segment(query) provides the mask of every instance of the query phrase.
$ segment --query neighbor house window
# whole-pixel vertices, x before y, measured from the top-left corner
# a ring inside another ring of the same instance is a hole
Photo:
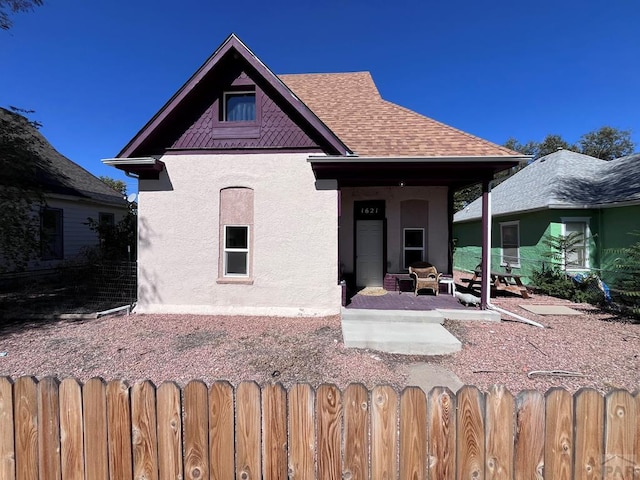
[[[243,225],[226,225],[224,232],[224,276],[248,276],[249,262],[249,226]]]
[[[506,222],[500,224],[501,240],[501,266],[505,266],[508,264],[513,267],[520,267],[519,238],[519,222],[515,221],[516,222]]]
[[[40,230],[41,258],[44,260],[63,259],[63,209],[42,208],[40,218]]]
[[[115,217],[113,213],[99,212],[99,224],[102,225],[114,226],[115,224]]]
[[[218,283],[238,283],[251,284],[253,280],[253,259],[254,229],[253,225],[254,205],[254,192],[252,188],[238,187],[220,189],[220,224],[219,251]]]
[[[403,248],[404,268],[408,269],[410,265],[416,262],[424,261],[425,243],[424,235],[426,231],[422,228],[405,228],[403,231]]]
[[[256,121],[256,95],[255,91],[239,91],[237,92],[225,92],[223,100],[223,121]]]
[[[588,220],[584,219],[563,219],[564,231],[564,235],[567,240],[567,248],[565,252],[565,264],[568,269],[589,269],[589,247],[588,243],[589,233]]]

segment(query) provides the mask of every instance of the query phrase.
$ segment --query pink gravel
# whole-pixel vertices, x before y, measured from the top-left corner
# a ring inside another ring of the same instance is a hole
[[[221,379],[236,385],[241,381],[252,380],[260,383],[281,382],[287,387],[296,382],[306,382],[316,386],[322,383],[334,383],[342,388],[352,382],[360,382],[370,388],[378,384],[389,384],[399,389],[406,387],[409,368],[418,363],[434,363],[453,371],[465,384],[473,384],[484,390],[494,383],[505,384],[513,394],[525,389],[545,390],[558,385],[574,391],[582,387],[592,387],[604,392],[616,387],[632,391],[640,387],[640,325],[625,323],[590,306],[537,295],[531,299],[503,298],[493,300],[496,305],[542,323],[549,328],[542,329],[515,322],[449,322],[445,325],[463,342],[462,352],[440,357],[391,355],[367,350],[345,349],[342,341],[339,317],[313,318],[217,317],[183,315],[144,315],[116,316],[80,321],[52,321],[0,326],[0,352],[7,352],[0,359],[0,375],[15,377],[24,375],[74,377],[84,381],[97,375],[105,379],[124,379],[130,382],[149,379],[158,384],[170,380],[183,384],[192,379],[201,379],[208,383]],[[584,313],[580,316],[542,316],[533,314],[518,307],[522,303],[567,305]],[[548,375],[528,378],[527,373],[535,370],[563,370],[581,373],[581,377],[560,377]]]

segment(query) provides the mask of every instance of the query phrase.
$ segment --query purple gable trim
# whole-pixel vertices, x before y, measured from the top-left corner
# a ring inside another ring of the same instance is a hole
[[[294,148],[306,150],[313,149],[322,149],[272,98],[257,85],[252,83],[243,72],[245,86],[255,89],[256,97],[256,120],[248,122],[224,122],[220,117],[222,109],[220,103],[223,98],[223,92],[228,90],[219,84],[210,85],[206,83],[202,86],[213,94],[208,99],[213,103],[198,117],[197,111],[192,112],[195,119],[191,125],[184,125],[185,131],[168,148],[172,150],[179,149],[214,149],[218,150],[260,148]],[[201,109],[202,105],[195,105],[195,107]]]
[[[309,108],[293,94],[289,88],[255,56],[235,34],[231,34],[223,43],[195,73],[118,154],[118,158],[133,157],[137,150],[167,118],[228,52],[232,49],[246,61],[264,80],[274,90],[304,119],[325,143],[328,154],[344,155],[352,153],[348,148]]]

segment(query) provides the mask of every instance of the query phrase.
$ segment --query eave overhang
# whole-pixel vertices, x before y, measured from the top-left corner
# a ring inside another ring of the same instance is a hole
[[[103,159],[102,162],[106,165],[111,166],[123,171],[129,175],[133,174],[142,179],[158,179],[160,172],[164,170],[165,163],[154,157],[139,157],[137,158],[129,158],[125,159],[119,158]]]
[[[529,160],[531,156],[461,156],[439,157],[359,157],[313,156],[308,158],[317,180],[337,180],[339,187],[373,186],[445,186],[459,188],[492,179],[496,173],[516,166],[522,162]]]

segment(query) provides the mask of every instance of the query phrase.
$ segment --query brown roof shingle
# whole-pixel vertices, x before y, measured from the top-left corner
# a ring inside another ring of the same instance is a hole
[[[353,151],[362,156],[385,157],[408,157],[412,156],[427,157],[450,156],[507,156],[520,154],[434,120],[383,99],[380,95],[369,72],[353,72],[355,73],[304,74],[279,75],[280,79]]]

